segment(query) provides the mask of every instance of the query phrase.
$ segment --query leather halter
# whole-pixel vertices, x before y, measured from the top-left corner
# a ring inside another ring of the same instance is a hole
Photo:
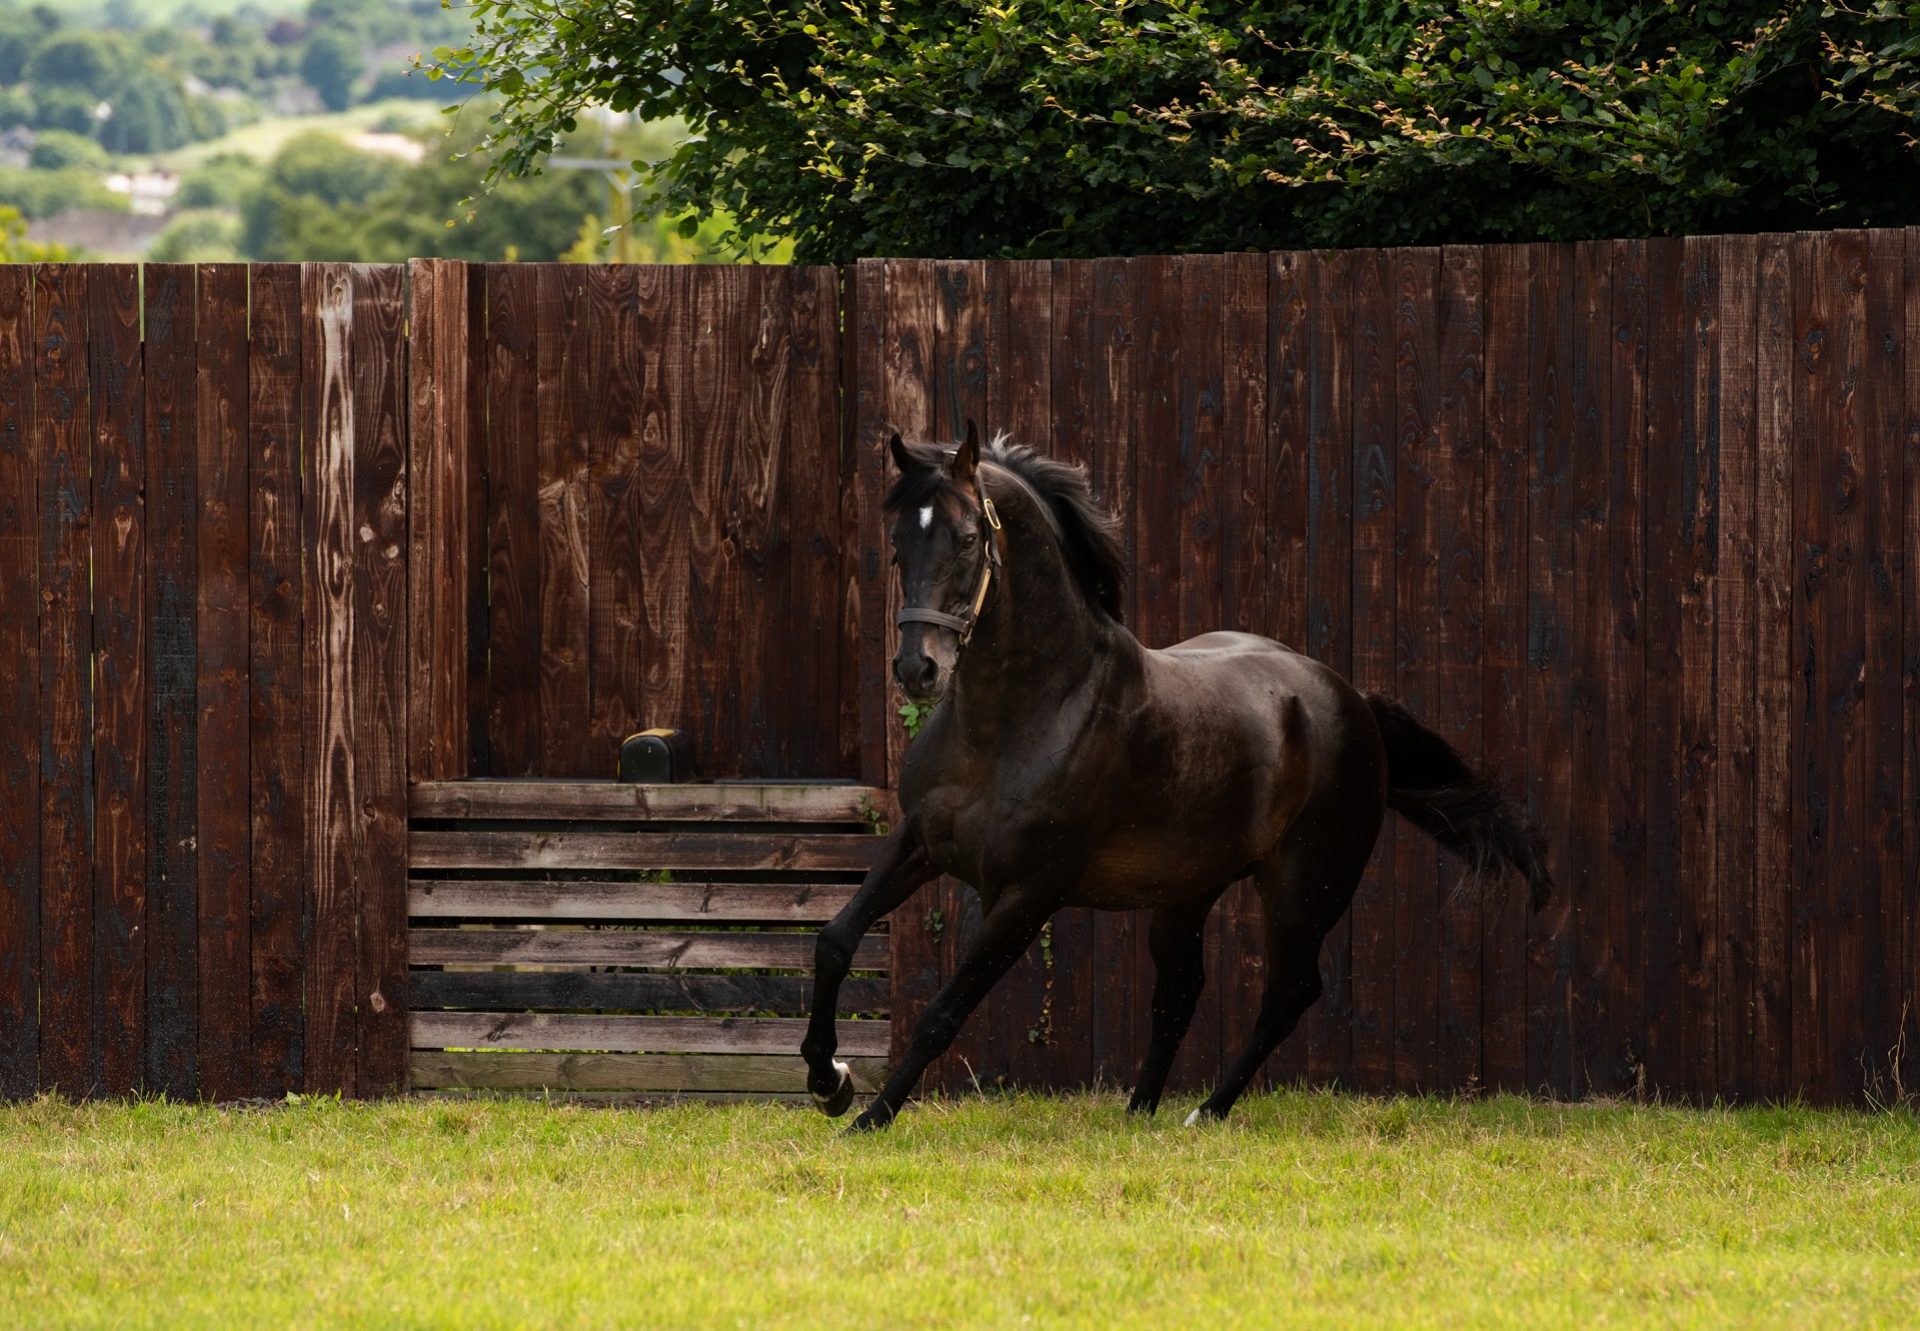
[[[993,502],[983,494],[981,514],[990,530],[986,536],[986,550],[976,588],[969,608],[964,614],[955,615],[925,607],[904,607],[896,614],[896,627],[915,622],[932,624],[956,631],[960,646],[965,646],[976,626],[986,603],[995,569],[1000,565],[998,540],[994,534],[1002,530]]]

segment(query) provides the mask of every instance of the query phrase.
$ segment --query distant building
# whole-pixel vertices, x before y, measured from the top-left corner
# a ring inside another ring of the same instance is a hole
[[[129,196],[131,213],[141,216],[162,216],[167,212],[172,199],[179,189],[180,179],[176,173],[156,171],[142,171],[131,173],[113,173],[106,177],[105,184],[108,191]]]
[[[32,150],[37,140],[36,132],[27,126],[15,126],[0,133],[0,167],[23,168],[28,166]]]
[[[91,210],[71,210],[52,217],[31,222],[25,235],[29,241],[58,243],[82,251],[90,258],[128,260],[140,258],[167,227],[169,219],[162,216]]]

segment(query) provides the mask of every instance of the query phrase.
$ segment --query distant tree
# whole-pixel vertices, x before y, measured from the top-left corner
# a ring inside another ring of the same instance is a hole
[[[266,178],[265,168],[253,157],[239,153],[220,153],[203,160],[184,173],[173,202],[180,209],[237,209],[242,202],[260,189]]]
[[[51,129],[40,132],[29,155],[29,165],[35,169],[56,170],[68,167],[103,169],[108,165],[109,158],[105,149],[93,139],[65,130]]]
[[[188,210],[180,213],[155,240],[145,256],[148,262],[169,263],[197,263],[234,261],[242,257],[239,247],[240,223],[232,214],[218,211]]]
[[[396,158],[356,150],[334,135],[311,130],[288,141],[269,165],[262,185],[243,202],[241,248],[249,258],[266,261],[349,260],[362,258],[365,238],[355,233],[356,222],[346,220],[351,206],[362,203],[388,185],[406,169]]]
[[[39,46],[47,39],[48,30],[28,14],[11,10],[0,10],[0,86],[16,84],[23,79],[26,65]]]
[[[300,64],[301,76],[329,108],[336,111],[352,106],[354,86],[365,72],[365,60],[360,41],[349,33],[329,28],[316,32],[306,45]]]
[[[182,85],[175,76],[148,67],[128,76],[108,101],[112,115],[100,122],[96,137],[114,153],[146,154],[167,151],[195,140],[194,126]]]
[[[84,135],[94,134],[98,124],[96,111],[103,99],[83,89],[56,85],[35,88],[31,101],[35,127],[44,130],[65,130]]]
[[[55,35],[39,46],[25,66],[24,77],[35,85],[59,86],[83,91],[98,99],[110,97],[134,64],[133,56],[124,39],[116,34],[88,31],[71,31]]]

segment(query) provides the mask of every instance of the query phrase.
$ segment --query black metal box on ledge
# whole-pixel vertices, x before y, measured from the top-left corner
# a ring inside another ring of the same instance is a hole
[[[690,742],[684,732],[670,728],[653,728],[629,736],[622,744],[619,757],[617,778],[620,782],[642,784],[667,784],[688,782],[694,778]]]

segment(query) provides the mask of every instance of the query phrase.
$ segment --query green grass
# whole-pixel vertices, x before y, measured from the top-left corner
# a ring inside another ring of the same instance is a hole
[[[1114,1096],[972,1100],[923,1105],[886,1136],[850,1139],[810,1112],[772,1105],[626,1110],[442,1101],[225,1110],[160,1104],[77,1106],[47,1100],[0,1111],[0,1325],[609,1326],[1309,1325],[1674,1324],[1916,1325],[1920,1313],[1920,1126],[1912,1115],[1779,1110],[1702,1112],[1652,1108],[1366,1100],[1292,1092],[1252,1098],[1227,1126],[1185,1130],[1181,1103],[1150,1124],[1130,1121]]]

